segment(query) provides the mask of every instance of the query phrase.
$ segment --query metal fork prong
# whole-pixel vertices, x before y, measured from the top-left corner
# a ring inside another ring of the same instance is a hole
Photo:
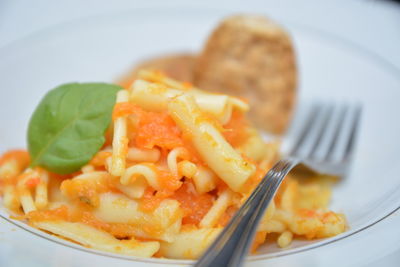
[[[337,128],[340,123],[341,113],[342,109],[336,104],[330,106],[329,114],[324,128],[322,134],[321,132],[321,137],[316,146],[311,156],[315,160],[322,161],[326,159],[331,148],[331,146],[334,141],[335,137],[338,133]]]
[[[332,149],[329,154],[328,156],[328,160],[332,162],[339,162],[343,161],[346,150],[347,145],[349,136],[350,136],[352,127],[352,119],[354,114],[352,109],[351,106],[346,106],[345,109],[341,123],[338,126],[338,133],[336,137],[335,141],[332,145]]]
[[[311,154],[314,149],[323,129],[324,124],[326,120],[326,116],[328,111],[327,107],[321,106],[316,110],[317,113],[315,119],[314,119],[312,124],[307,130],[305,138],[304,138],[298,143],[298,147],[296,153],[294,156],[302,158],[308,158]]]
[[[343,122],[344,122],[347,110],[349,107],[345,106],[347,105],[341,104],[343,105],[338,106],[337,117],[337,122],[335,130],[331,139],[331,141],[328,150],[326,151],[326,155],[325,159],[329,159],[333,153],[333,151],[339,138]]]
[[[320,105],[316,104],[314,104],[311,108],[307,115],[306,122],[304,125],[301,129],[301,131],[296,139],[289,152],[288,155],[298,156],[300,148],[301,148],[303,143],[306,138],[310,128],[313,124],[317,117],[318,113],[320,109]]]
[[[318,136],[314,141],[314,145],[312,149],[309,154],[310,158],[316,161],[320,161],[324,159],[324,152],[322,149],[331,134],[330,131],[334,131],[334,129],[330,129],[333,127],[334,111],[334,105],[330,104],[324,108],[322,118],[323,116],[323,121],[321,124]]]
[[[343,157],[344,157],[343,160],[349,160],[352,155],[353,150],[354,148],[354,144],[356,139],[359,126],[361,119],[362,107],[360,103],[359,105],[355,106],[352,113],[353,117],[350,124],[351,124],[350,134],[345,150]]]

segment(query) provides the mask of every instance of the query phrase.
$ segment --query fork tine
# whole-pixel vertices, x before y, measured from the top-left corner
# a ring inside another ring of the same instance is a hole
[[[311,114],[312,118],[310,119],[308,124],[305,126],[301,137],[296,144],[295,148],[292,153],[293,156],[304,158],[309,157],[313,151],[319,139],[325,123],[326,121],[329,109],[322,105],[317,105],[313,110],[314,114]]]
[[[354,108],[353,114],[354,113],[351,125],[350,134],[347,145],[345,150],[344,159],[344,160],[348,160],[352,155],[354,147],[354,145],[357,135],[361,119],[362,110],[362,106],[363,105],[359,104]]]
[[[288,154],[290,155],[297,156],[300,148],[308,133],[309,129],[314,122],[317,116],[319,108],[320,108],[318,104],[313,104],[310,111],[308,112],[306,122],[302,128],[300,133],[296,139],[295,138],[294,143],[290,149]]]
[[[344,108],[338,104],[334,104],[330,106],[330,112],[328,116],[327,115],[327,120],[319,141],[318,142],[311,156],[313,160],[322,161],[326,159],[338,134],[338,127],[342,120]]]
[[[322,122],[318,137],[315,140],[314,146],[313,147],[309,154],[309,157],[313,159],[313,160],[320,161],[324,159],[323,154],[324,151],[322,150],[325,144],[327,139],[332,131],[334,131],[330,129],[333,127],[334,118],[334,109],[335,109],[334,105],[331,104],[327,105],[324,111],[325,112],[323,116],[323,122]]]
[[[344,110],[341,122],[338,126],[337,131],[337,135],[334,142],[332,144],[331,149],[327,157],[330,161],[334,162],[338,162],[343,161],[345,156],[347,152],[347,149],[353,147],[349,143],[349,139],[350,139],[355,128],[354,123],[354,119],[357,119],[355,109],[350,106],[346,106]]]
[[[337,124],[335,125],[335,129],[328,148],[326,152],[325,159],[330,159],[334,153],[335,152],[333,152],[338,142],[341,131],[341,130],[343,123],[345,120],[347,110],[349,107],[344,104],[343,104],[338,107],[337,116]]]

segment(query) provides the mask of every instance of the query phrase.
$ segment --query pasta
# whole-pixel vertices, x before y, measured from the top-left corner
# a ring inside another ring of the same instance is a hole
[[[132,256],[149,257],[155,253],[159,248],[159,243],[154,241],[150,242],[139,242],[135,240],[119,240],[107,233],[100,231],[81,223],[59,222],[35,222],[34,225],[38,228],[51,232],[78,242],[90,248],[99,249],[105,251],[124,254]]]
[[[127,138],[127,124],[125,115],[120,117],[116,118],[114,125],[113,151],[112,156],[111,168],[110,173],[115,176],[119,176],[123,174],[125,169],[126,162]],[[126,91],[119,91],[117,97],[117,103],[122,103],[128,101],[129,95]]]
[[[205,162],[220,178],[224,180],[232,190],[239,191],[247,180],[255,170],[255,166],[241,157],[224,138],[221,133],[212,123],[206,119],[197,106],[193,98],[188,95],[181,95],[171,100],[168,108],[172,117],[185,134],[191,135],[193,144]]]
[[[29,167],[29,154],[25,151],[16,150],[5,153],[0,160],[0,190],[4,206],[32,226],[90,248],[132,256],[196,259],[221,231],[265,174],[279,157],[279,142],[265,142],[244,116],[250,107],[242,100],[231,96],[204,92],[187,83],[178,82],[158,72],[142,71],[129,89],[118,91],[112,117],[112,122],[105,134],[106,141],[100,150],[76,172],[65,175],[56,174],[43,167]],[[331,193],[325,184],[313,182],[306,183],[291,177],[287,177],[261,220],[253,246],[254,251],[266,241],[268,235],[274,236],[277,246],[286,248],[298,237],[312,239],[333,236],[345,231],[346,223],[343,215],[327,210]]]

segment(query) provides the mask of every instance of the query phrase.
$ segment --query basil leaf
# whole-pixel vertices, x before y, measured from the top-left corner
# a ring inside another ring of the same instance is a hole
[[[31,158],[31,166],[41,166],[53,172],[60,174],[66,174],[74,172],[87,163],[102,146],[105,141],[104,134],[111,121],[111,117],[116,98],[116,93],[123,88],[116,85],[101,83],[72,83],[62,85],[48,92],[41,101],[31,117],[28,128],[28,147]]]

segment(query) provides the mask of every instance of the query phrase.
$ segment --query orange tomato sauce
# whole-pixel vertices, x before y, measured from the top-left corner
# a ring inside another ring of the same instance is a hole
[[[180,189],[179,188],[171,198],[176,199],[181,205],[182,210],[183,208],[184,215],[182,223],[185,224],[192,224],[197,225],[209,210],[213,204],[214,197],[211,193],[198,194],[194,189],[194,185],[190,182],[184,182]]]
[[[246,130],[249,125],[249,124],[243,113],[239,111],[235,110],[232,113],[231,118],[228,123],[223,126],[224,128],[223,135],[228,142],[233,146],[235,147],[241,145],[249,136],[249,135]]]
[[[10,160],[16,160],[21,167],[22,168],[23,168],[29,165],[30,159],[29,153],[25,150],[11,150],[5,153],[4,153],[0,159],[0,165],[1,165]]]

